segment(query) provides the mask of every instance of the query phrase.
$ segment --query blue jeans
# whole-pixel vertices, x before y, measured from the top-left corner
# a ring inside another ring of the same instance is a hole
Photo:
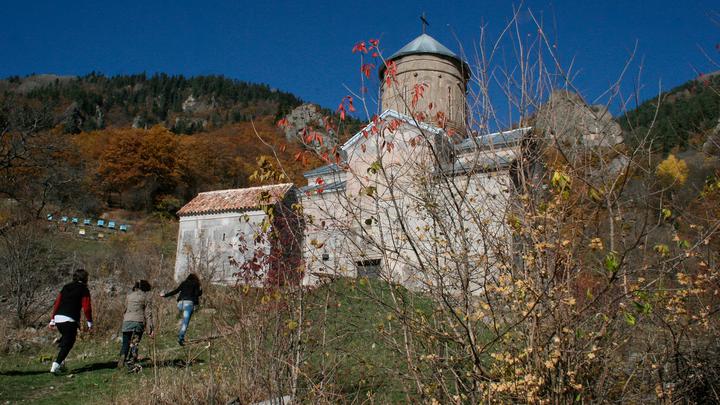
[[[194,305],[193,301],[189,300],[181,300],[183,301],[178,301],[177,306],[182,315],[182,321],[178,335],[178,341],[184,341],[185,336],[192,314],[194,309]]]

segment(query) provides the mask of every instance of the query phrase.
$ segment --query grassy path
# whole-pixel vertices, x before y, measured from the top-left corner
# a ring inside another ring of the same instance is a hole
[[[153,346],[152,338],[144,337],[140,347],[140,355],[143,368],[139,373],[129,373],[124,369],[117,369],[119,342],[98,338],[79,338],[67,360],[67,370],[57,376],[49,373],[50,364],[57,352],[55,345],[48,345],[32,352],[0,356],[0,404],[28,403],[37,404],[81,404],[114,403],[125,393],[130,390],[143,380],[153,380],[155,365],[164,372],[188,367],[199,370],[204,367],[206,354],[196,345],[181,347],[177,345],[175,332],[169,328],[164,329],[168,329],[155,338],[154,346],[157,359],[152,362]],[[190,338],[194,336],[193,326],[198,326],[200,319],[193,319],[189,333]],[[190,357],[194,360],[188,363]]]

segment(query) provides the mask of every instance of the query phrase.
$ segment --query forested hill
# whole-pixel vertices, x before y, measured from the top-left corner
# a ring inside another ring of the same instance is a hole
[[[658,109],[658,98],[649,99],[617,120],[632,138],[644,135],[655,119],[653,134],[654,145],[661,151],[665,153],[676,147],[684,149],[696,141],[702,142],[704,135],[708,130],[716,125],[720,114],[720,71],[711,74],[703,75],[660,95]]]
[[[264,84],[255,84],[213,75],[190,77],[160,73],[149,76],[145,74],[110,76],[92,73],[82,77],[47,75],[16,76],[0,80],[0,98],[11,98],[14,104],[41,106],[50,110],[56,122],[68,133],[76,133],[111,127],[129,127],[144,128],[160,124],[176,133],[194,133],[250,120],[255,117],[272,117],[279,118],[302,103],[301,99],[291,93],[275,90]]]

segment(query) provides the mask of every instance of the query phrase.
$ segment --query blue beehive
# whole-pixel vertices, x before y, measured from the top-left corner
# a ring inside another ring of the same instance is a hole
[[[124,224],[121,224],[119,228],[120,231],[126,232],[128,230],[128,226]]]
[[[73,217],[71,220],[72,223],[74,224],[78,224],[79,219],[77,217]]]
[[[101,219],[100,218],[97,222],[97,227],[104,227],[105,225],[105,221]]]
[[[115,221],[109,221],[107,227],[109,229],[115,229],[116,225]]]
[[[53,219],[53,215],[51,214],[47,214],[47,219],[48,221],[52,221]]]
[[[91,225],[91,220],[89,219],[84,219],[83,221],[83,225]]]
[[[63,216],[61,219],[61,222],[66,223],[68,222],[68,218],[67,216]]]

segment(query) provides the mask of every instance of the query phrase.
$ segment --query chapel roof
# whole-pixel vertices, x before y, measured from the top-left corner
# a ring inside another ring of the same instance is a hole
[[[264,205],[271,205],[283,200],[287,194],[293,187],[293,183],[284,183],[286,184],[269,185],[249,188],[220,190],[204,192],[200,193],[177,212],[177,216],[199,215],[226,212],[240,212],[260,207]]]
[[[393,60],[402,56],[414,54],[430,54],[441,55],[453,58],[459,60],[458,56],[431,36],[425,33],[423,33],[407,44],[388,58],[388,60]]]
[[[430,35],[422,33],[388,58],[387,57],[387,62],[395,60],[404,56],[423,54],[428,54],[442,57],[450,59],[457,63],[462,65],[464,71],[470,72],[466,63],[457,55]],[[382,79],[386,67],[383,63],[378,70],[379,75]]]

